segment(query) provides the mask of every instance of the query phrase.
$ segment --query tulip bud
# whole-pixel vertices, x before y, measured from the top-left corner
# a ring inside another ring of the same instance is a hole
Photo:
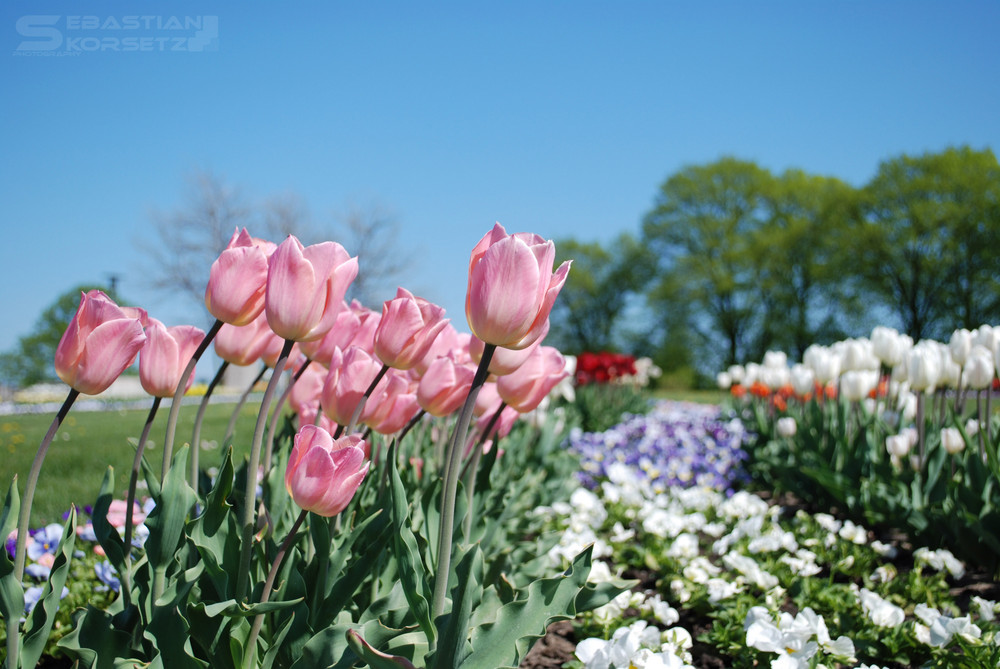
[[[55,356],[55,368],[60,379],[82,394],[96,395],[107,389],[125,369],[131,366],[147,338],[142,329],[147,316],[143,310],[126,310],[120,307],[101,291],[93,290],[82,295],[79,307],[58,345]]]
[[[238,366],[249,366],[261,358],[268,346],[272,338],[276,339],[267,324],[265,316],[261,313],[258,317],[246,325],[238,326],[227,323],[221,327],[213,342],[216,354],[223,360]]]
[[[484,236],[473,250],[470,259],[466,306],[466,315],[473,334],[486,343],[513,349],[525,348],[541,337],[556,297],[564,284],[570,268],[570,261],[565,262],[553,273],[555,254],[554,244],[534,234],[524,233],[509,235],[498,222],[491,232]]]
[[[268,258],[276,247],[273,243],[252,238],[245,228],[235,232],[226,248],[212,264],[204,301],[209,312],[219,320],[237,326],[247,325],[263,312],[268,269]]]
[[[965,442],[959,430],[953,427],[942,428],[940,433],[941,443],[946,452],[952,455],[959,453],[965,449]]]
[[[347,435],[335,441],[324,428],[306,424],[297,432],[285,477],[286,489],[299,507],[325,517],[331,517],[341,512],[350,502],[369,469],[369,464],[365,462],[364,443],[358,435]]]
[[[423,409],[434,416],[441,417],[449,415],[461,406],[469,392],[476,370],[468,365],[457,364],[451,357],[440,357],[431,363],[420,380],[417,392],[418,402]]]
[[[265,310],[270,327],[282,339],[301,342],[321,339],[333,326],[347,290],[359,271],[357,258],[351,258],[342,246],[334,242],[327,242],[305,247],[293,236],[289,236],[275,251],[270,259],[265,300]]]
[[[400,287],[397,292],[397,297],[384,303],[381,319],[375,332],[374,351],[377,357],[386,365],[395,369],[406,370],[413,368],[426,356],[435,339],[449,322],[444,316],[445,310],[424,299],[413,296],[409,291]]]
[[[565,359],[555,348],[542,346],[515,371],[508,375],[500,377],[497,382],[497,389],[501,397],[507,404],[521,413],[529,412],[536,408],[555,385],[568,376]]]
[[[779,418],[776,422],[776,430],[779,436],[783,438],[790,438],[795,436],[797,432],[797,424],[794,417],[787,416]]]
[[[147,339],[140,353],[139,360],[140,381],[144,390],[152,396],[161,398],[172,397],[177,389],[181,376],[206,334],[200,329],[193,326],[184,325],[167,328],[159,321],[150,317],[146,330]],[[187,379],[185,390],[189,389],[193,381],[193,373]]]

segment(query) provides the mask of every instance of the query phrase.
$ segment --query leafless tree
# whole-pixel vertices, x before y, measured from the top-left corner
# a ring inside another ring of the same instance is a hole
[[[395,296],[398,281],[411,262],[411,255],[401,249],[398,243],[399,220],[392,211],[377,202],[362,206],[353,203],[335,217],[335,231],[340,234],[335,238],[353,255],[359,257],[359,272],[348,293],[349,299],[355,299],[372,308],[379,308],[382,302]]]
[[[229,240],[237,227],[250,226],[252,212],[239,189],[227,183],[220,177],[208,171],[196,171],[188,177],[183,205],[168,212],[157,211],[152,214],[153,240],[141,239],[135,242],[145,257],[143,262],[144,272],[148,285],[158,292],[166,294],[181,294],[202,304],[210,266]]]
[[[373,308],[395,295],[396,283],[410,259],[398,246],[398,220],[390,210],[381,204],[350,205],[325,225],[312,224],[306,204],[295,192],[288,192],[263,198],[248,199],[240,188],[229,183],[221,176],[205,170],[197,170],[188,177],[183,201],[179,206],[166,212],[156,211],[152,215],[153,236],[135,241],[143,258],[143,275],[148,286],[169,299],[180,295],[198,305],[202,304],[211,264],[227,244],[235,229],[245,227],[254,235],[279,243],[291,233],[307,245],[328,239],[341,243],[349,253],[359,257],[359,274],[348,295]]]

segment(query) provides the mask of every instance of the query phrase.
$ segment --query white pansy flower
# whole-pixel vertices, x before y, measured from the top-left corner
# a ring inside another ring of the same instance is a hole
[[[708,598],[710,603],[714,604],[729,598],[743,591],[743,587],[739,583],[733,582],[728,582],[719,578],[712,578],[705,584],[708,591]]]
[[[977,617],[981,620],[989,622],[994,620],[998,606],[996,602],[982,598],[974,595],[971,599],[972,603],[975,605],[977,613]]]
[[[867,530],[864,528],[855,524],[847,519],[838,533],[841,538],[857,545],[864,545],[867,541]]]
[[[866,589],[861,589],[858,594],[859,601],[863,609],[870,619],[876,626],[888,628],[898,627],[905,621],[905,614],[903,609],[882,598],[878,594]]]

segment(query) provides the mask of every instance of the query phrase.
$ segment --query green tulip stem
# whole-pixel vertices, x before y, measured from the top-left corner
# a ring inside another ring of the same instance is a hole
[[[438,562],[435,576],[432,612],[432,619],[435,619],[444,612],[451,566],[455,511],[460,463],[477,396],[489,373],[489,366],[497,345],[487,343],[485,347],[466,400],[462,408],[446,454],[438,546]]]
[[[244,494],[244,501],[242,511],[242,536],[239,569],[237,577],[236,600],[241,600],[245,598],[250,575],[255,515],[255,497],[257,478],[264,432],[267,422],[268,410],[294,343],[292,340],[286,340],[276,362],[262,400],[257,419],[250,453],[250,457]]]
[[[360,417],[369,398],[374,391],[376,387],[385,375],[389,369],[388,365],[383,364],[380,370],[365,392],[354,411],[345,432],[347,434],[351,434],[355,428]]]
[[[31,509],[35,489],[47,451],[59,428],[79,394],[77,390],[71,388],[66,399],[54,419],[38,448],[28,476],[24,497],[22,501],[18,520],[14,566],[14,574],[19,588],[22,587]],[[18,623],[8,621],[7,636],[7,661],[5,666],[15,669],[19,666],[20,634],[17,628]]]
[[[916,419],[918,434],[918,447],[919,463],[921,472],[925,463],[925,426],[924,422],[925,406],[925,392],[921,391],[917,393]]]
[[[987,456],[985,448],[984,435],[985,428],[982,419],[982,389],[976,389],[976,409],[974,414],[977,422],[977,432],[980,455],[984,463],[987,462]]]
[[[274,438],[276,431],[276,427],[280,419],[282,410],[290,395],[295,384],[301,377],[313,360],[307,358],[295,373],[277,402],[270,421],[267,437],[264,443],[264,452],[261,461],[263,468],[265,478],[266,477],[271,465]]]
[[[193,373],[198,361],[223,325],[222,321],[217,319],[202,340],[181,376],[176,390],[173,396],[167,422],[163,453],[163,460],[161,468],[161,481],[165,479],[170,467],[177,423],[181,404],[186,388],[188,379]]]
[[[142,457],[155,416],[162,401],[161,397],[155,397],[152,405],[147,415],[146,421],[138,442],[130,475],[129,485],[126,498],[126,513],[123,539],[125,552],[126,572],[123,576],[125,580],[121,590],[126,606],[130,603],[131,589],[131,545],[133,529],[133,508],[136,492],[138,477],[142,461]]]
[[[70,389],[68,396],[59,410],[38,448],[28,476],[24,496],[21,504],[17,532],[14,571],[18,584],[22,584],[26,553],[27,537],[28,539],[31,506],[40,471],[50,445],[72,405],[80,393],[74,389]],[[8,632],[8,637],[17,637],[16,633]],[[10,667],[16,664],[7,663]]]
[[[192,486],[197,493],[199,486],[199,479],[200,471],[199,466],[200,444],[200,434],[204,416],[211,397],[216,387],[221,380],[230,363],[226,361],[223,361],[207,388],[205,393],[199,406],[194,425],[191,444],[191,478]]]
[[[241,411],[254,387],[259,383],[269,368],[264,364],[257,375],[241,395],[230,417],[223,440],[223,444],[230,439],[234,433],[237,420]]]
[[[499,407],[490,420],[480,436],[470,456],[467,461],[462,475],[467,495],[467,512],[463,524],[464,536],[468,542],[471,535],[475,508],[475,489],[479,464],[483,453],[483,448],[490,433],[494,428],[507,404],[502,401]],[[493,443],[492,448],[498,448],[499,436]]]
[[[308,514],[307,510],[302,510],[296,519],[275,557],[265,581],[261,597],[260,603],[264,605],[268,602],[277,574],[288,551],[301,525]],[[254,619],[246,646],[247,650],[244,660],[244,668],[249,669],[255,665],[256,642],[262,626],[265,614],[259,613]]]

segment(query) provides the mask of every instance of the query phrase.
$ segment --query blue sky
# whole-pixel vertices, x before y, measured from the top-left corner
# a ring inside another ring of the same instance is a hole
[[[1000,2],[569,2],[419,3],[387,2],[129,2],[6,0],[0,7],[0,192],[5,306],[0,325],[0,350],[7,350],[30,329],[43,308],[71,286],[121,274],[120,292],[168,324],[204,321],[206,312],[154,294],[143,283],[144,263],[134,241],[152,238],[151,212],[171,210],[183,200],[186,176],[199,169],[215,173],[254,199],[294,192],[319,224],[351,203],[378,203],[394,212],[401,228],[397,242],[414,257],[400,283],[441,304],[462,330],[468,253],[493,223],[554,238],[607,241],[624,231],[637,232],[659,184],[681,167],[735,154],[776,171],[796,167],[863,185],[885,158],[967,144],[977,149],[1000,147]],[[205,51],[174,51],[177,37],[193,37],[194,29],[173,29],[168,21],[217,16],[218,36]],[[147,51],[93,51],[115,38],[146,39]],[[88,21],[124,23],[133,16],[146,17],[136,29],[88,28]]]

